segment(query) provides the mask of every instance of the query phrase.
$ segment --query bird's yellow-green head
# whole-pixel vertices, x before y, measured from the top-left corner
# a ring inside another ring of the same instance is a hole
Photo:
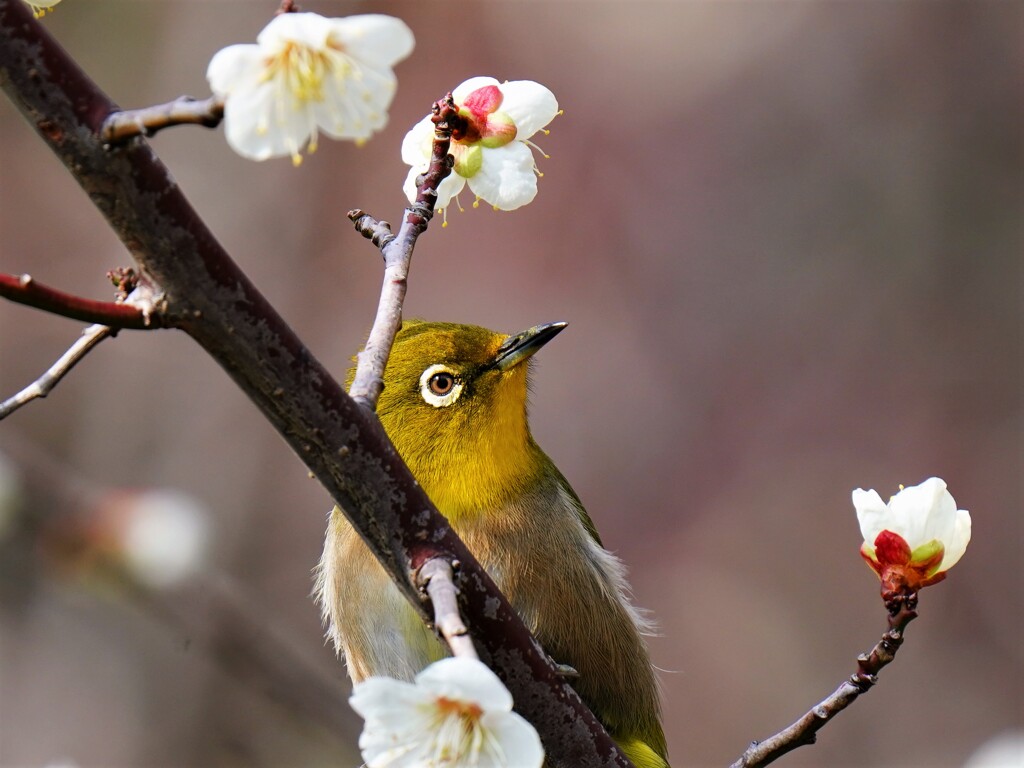
[[[529,488],[548,460],[532,440],[527,421],[528,359],[567,325],[563,322],[540,325],[509,337],[477,326],[406,320],[396,339],[384,377],[384,389],[378,404],[378,413],[385,430],[412,471],[441,512],[451,519],[493,510]]]

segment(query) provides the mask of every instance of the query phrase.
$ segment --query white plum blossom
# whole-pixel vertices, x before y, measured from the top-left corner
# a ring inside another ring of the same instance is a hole
[[[204,568],[210,548],[210,515],[208,510],[194,498],[177,490],[153,488],[129,489],[113,489],[62,522],[55,542],[61,545],[56,554],[63,564],[87,574],[98,566],[112,567],[129,582],[153,590],[172,589],[193,577]]]
[[[319,131],[333,138],[364,141],[387,123],[387,113],[397,86],[392,67],[411,53],[415,41],[405,22],[387,15],[369,14],[336,19],[304,12],[279,14],[259,33],[256,44],[232,45],[218,52],[210,62],[206,76],[214,93],[225,100],[224,113],[225,133],[229,145],[242,156],[256,160],[289,155],[298,166],[303,147],[315,152]]]
[[[202,568],[209,546],[209,512],[192,497],[174,490],[148,489],[120,494],[112,500],[108,513],[120,523],[121,556],[132,574],[144,585],[158,589],[169,588],[184,581]]]
[[[371,677],[355,685],[349,704],[366,720],[359,744],[367,768],[459,768],[463,766],[478,768],[540,768],[545,757],[537,732],[526,720],[512,711],[513,697],[494,673],[480,661],[463,657],[443,659],[427,667],[411,683],[384,677]]]
[[[450,152],[454,159],[454,171],[440,183],[435,207],[442,211],[467,183],[474,195],[501,210],[514,210],[532,201],[536,195],[538,171],[529,139],[558,115],[558,103],[550,89],[531,81],[516,81],[501,83],[491,77],[474,77],[459,85],[451,94],[463,123],[453,131]],[[434,126],[429,116],[414,125],[402,143],[402,160],[411,166],[404,187],[408,200],[414,201],[417,194],[416,178],[428,169],[434,135]]]
[[[941,581],[949,569],[959,561],[966,549],[971,537],[971,518],[968,510],[959,510],[944,481],[933,477],[916,486],[902,488],[886,505],[876,491],[853,490],[852,497],[863,538],[861,553],[868,564],[879,576],[884,586],[899,587],[904,586],[913,590]]]

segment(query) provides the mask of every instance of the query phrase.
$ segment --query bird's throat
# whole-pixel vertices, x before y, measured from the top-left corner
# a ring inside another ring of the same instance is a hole
[[[544,462],[549,460],[532,439],[527,424],[524,399],[503,399],[502,406],[490,408],[485,419],[479,412],[458,430],[439,430],[426,450],[424,440],[402,440],[404,430],[399,430],[395,444],[415,476],[438,509],[452,522],[469,519],[504,508],[508,503],[534,486],[543,473]]]

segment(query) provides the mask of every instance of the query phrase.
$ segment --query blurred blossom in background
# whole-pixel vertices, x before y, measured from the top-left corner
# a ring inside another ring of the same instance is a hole
[[[113,503],[114,513],[124,518],[120,537],[124,560],[131,572],[141,583],[153,588],[165,588],[175,585],[199,570],[208,549],[208,510],[204,510],[195,500],[183,493],[167,490],[149,490],[124,495]]]
[[[982,745],[972,754],[964,765],[964,768],[1024,768],[1024,731],[1011,731],[996,736]]]
[[[326,141],[301,165],[247,162],[230,151],[221,132],[189,127],[160,133],[150,141],[213,231],[316,355],[341,380],[372,322],[381,280],[380,258],[344,216],[355,206],[394,223],[405,206],[401,139],[444,93],[475,74],[545,83],[565,111],[543,142],[543,189],[532,204],[514,213],[454,208],[418,242],[405,316],[473,323],[509,331],[557,319],[572,325],[536,358],[530,418],[536,439],[572,482],[609,547],[628,564],[638,604],[651,610],[661,633],[649,641],[663,684],[666,730],[674,766],[724,766],[834,690],[886,628],[876,578],[862,563],[849,507],[851,488],[891,489],[938,474],[975,520],[971,549],[943,583],[924,592],[904,648],[874,689],[785,765],[958,768],[995,734],[1022,729],[1022,631],[1021,344],[1023,6],[996,0],[912,2],[415,3],[310,2],[303,9],[324,14],[387,13],[408,23],[417,49],[394,69],[399,82],[386,128],[361,147]],[[358,765],[358,718],[348,709],[345,671],[328,648],[309,592],[331,503],[298,460],[212,361],[182,334],[125,332],[99,346],[52,394],[0,423],[0,448],[19,481],[18,518],[37,521],[0,540],[0,765],[40,765],[63,756],[81,766]],[[63,4],[42,20],[117,103],[132,107],[209,94],[204,68],[217,49],[257,36],[274,4],[91,1]],[[6,100],[0,101],[0,268],[97,299],[112,296],[104,272],[132,261],[70,177]],[[168,589],[104,587],[34,556],[33,532],[92,509],[123,488],[167,488],[201,500],[208,529],[198,573]],[[0,301],[0,397],[36,378],[77,338],[79,324]],[[271,682],[260,676],[277,662],[283,668]]]

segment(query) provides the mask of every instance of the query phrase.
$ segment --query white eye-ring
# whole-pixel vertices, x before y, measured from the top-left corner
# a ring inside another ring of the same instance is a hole
[[[420,391],[423,398],[427,403],[435,407],[445,407],[450,405],[458,399],[462,392],[464,384],[459,375],[443,364],[436,364],[427,368],[420,377]]]

